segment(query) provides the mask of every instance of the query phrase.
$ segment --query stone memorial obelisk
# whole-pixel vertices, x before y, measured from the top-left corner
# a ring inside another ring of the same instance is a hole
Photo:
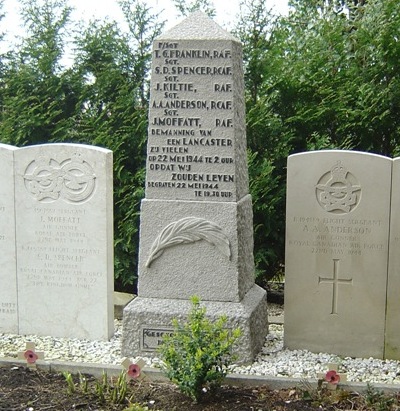
[[[226,314],[229,327],[240,327],[242,331],[238,352],[240,362],[250,362],[263,345],[268,328],[266,292],[254,283],[252,204],[248,189],[248,175],[246,155],[244,89],[241,43],[201,12],[196,12],[154,41],[153,48],[147,158],[146,195],[141,206],[138,297],[124,309],[122,349],[123,355],[153,354],[162,340],[162,335],[170,330],[172,318],[184,318],[190,309],[189,297],[195,295],[199,296],[211,319]]]

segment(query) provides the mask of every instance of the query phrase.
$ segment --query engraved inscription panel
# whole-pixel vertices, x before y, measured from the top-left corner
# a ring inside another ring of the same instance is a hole
[[[287,245],[298,248],[314,255],[339,256],[362,256],[371,251],[380,251],[385,252],[387,246],[385,242],[379,241],[381,237],[380,233],[384,223],[382,220],[368,219],[360,219],[339,217],[335,218],[327,217],[317,217],[301,215],[295,215],[291,217],[290,222],[296,229],[297,235],[289,239]]]
[[[50,290],[77,290],[81,289],[94,290],[99,280],[106,273],[91,269],[91,262],[100,257],[101,249],[91,246],[91,240],[89,234],[85,228],[85,223],[90,217],[90,210],[86,209],[50,208],[35,207],[31,222],[37,228],[31,233],[30,243],[22,244],[21,249],[25,257],[19,265],[19,271],[27,281],[26,286],[34,288],[39,287],[44,287]],[[37,261],[33,266],[31,261]]]
[[[140,331],[140,349],[146,351],[156,351],[162,343],[164,335],[171,335],[173,332],[173,328],[168,326],[164,327],[160,326],[160,327],[149,326],[143,325]]]
[[[221,41],[196,41],[196,46],[190,41],[155,41],[153,52],[153,66],[152,70],[147,165],[146,198],[167,198],[189,200],[235,201],[236,192],[234,123],[235,119],[235,109],[233,97],[233,86],[234,76],[231,42]]]

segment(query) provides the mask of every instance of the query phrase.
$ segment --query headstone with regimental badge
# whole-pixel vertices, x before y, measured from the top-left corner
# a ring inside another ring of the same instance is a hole
[[[345,356],[370,357],[382,358],[384,354],[384,339],[388,258],[392,160],[386,157],[361,152],[328,150],[291,155],[288,160],[287,183],[285,288],[285,347],[292,349],[307,349],[314,352],[327,352]]]
[[[16,260],[15,239],[14,176],[14,153],[16,147],[0,144],[0,243],[0,332],[18,333],[17,294]]]
[[[246,154],[244,91],[241,46],[238,40],[221,28],[203,13],[197,12],[154,41],[149,119],[146,184],[146,198],[142,201],[141,214],[138,297],[125,308],[124,313],[122,351],[127,356],[154,352],[164,333],[171,331],[171,318],[183,318],[190,308],[188,299],[196,294],[206,307],[209,317],[214,318],[223,314],[227,314],[229,327],[241,327],[243,332],[239,345],[239,354],[241,362],[250,361],[262,346],[268,329],[265,291],[254,284],[252,205],[248,189],[248,176]]]
[[[21,148],[15,151],[16,244],[18,259],[17,263],[18,311],[19,334],[50,335],[60,337],[96,339],[109,339],[113,333],[113,194],[112,152],[103,148],[74,144],[49,144]]]

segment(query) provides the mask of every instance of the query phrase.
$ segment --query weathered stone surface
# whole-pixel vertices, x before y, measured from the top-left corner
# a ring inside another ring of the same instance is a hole
[[[16,261],[15,238],[15,218],[14,195],[14,153],[16,147],[0,144],[0,251],[0,332],[18,333],[17,296]]]
[[[196,294],[203,300],[239,302],[254,284],[253,239],[252,226],[248,224],[252,216],[251,197],[247,196],[237,203],[197,202],[182,201],[178,202],[169,202],[153,200],[146,200],[142,202],[141,226],[147,228],[141,230],[141,242],[139,260],[140,271],[138,292],[140,297],[178,299],[187,299]],[[187,242],[175,244],[177,237],[186,237]],[[163,230],[172,224],[172,228],[163,234]],[[154,256],[153,247],[157,247]]]
[[[123,326],[122,351],[125,356],[137,356],[139,351],[144,355],[157,355],[156,347],[162,342],[162,335],[172,330],[171,320],[175,318],[181,322],[185,320],[191,308],[189,300],[167,299],[154,299],[137,297],[124,309]],[[268,316],[265,291],[254,285],[248,292],[242,301],[238,303],[232,302],[202,301],[201,305],[206,308],[207,318],[215,320],[221,316],[227,315],[227,328],[238,328],[242,329],[242,334],[235,347],[235,351],[241,363],[250,363],[261,349],[265,341],[265,334],[264,330],[268,330]]]
[[[254,284],[253,230],[251,197],[248,193],[248,176],[246,150],[244,92],[241,43],[199,11],[190,16],[181,23],[155,40],[153,47],[146,180],[146,199],[142,201],[140,235],[138,297],[124,310],[123,355],[146,353],[148,347],[158,343],[157,336],[168,331],[172,319],[187,312],[189,298],[196,294],[210,311],[209,316],[227,313],[230,323],[243,327],[244,335],[240,343],[240,362],[249,361],[262,346],[268,330],[268,323],[265,291]],[[138,343],[142,332],[142,344]]]
[[[246,152],[244,91],[241,44],[237,40],[202,13],[198,12],[193,14],[174,28],[162,35],[154,42],[149,119],[149,128],[146,185],[146,199],[185,200],[224,202],[235,202],[248,194],[248,176]]]
[[[391,175],[392,159],[367,153],[344,151],[321,151],[292,155],[288,161],[287,213],[285,291],[285,346],[291,349],[306,349],[316,352],[328,352],[346,356],[383,357],[388,257],[388,241],[390,210]]]
[[[73,144],[52,144],[26,147],[15,151],[16,178],[15,182],[17,251],[18,259],[17,273],[18,279],[19,333],[45,335],[74,338],[109,339],[113,333],[113,247],[112,152],[105,149]]]

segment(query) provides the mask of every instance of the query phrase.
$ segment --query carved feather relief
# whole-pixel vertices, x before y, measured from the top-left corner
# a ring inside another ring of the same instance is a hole
[[[146,264],[146,267],[150,267],[151,263],[156,259],[161,256],[166,249],[178,245],[187,244],[203,240],[208,242],[216,247],[224,255],[229,259],[231,258],[231,252],[229,240],[220,227],[215,223],[201,218],[193,217],[187,217],[171,223],[162,230],[154,242],[151,248],[149,257]]]

